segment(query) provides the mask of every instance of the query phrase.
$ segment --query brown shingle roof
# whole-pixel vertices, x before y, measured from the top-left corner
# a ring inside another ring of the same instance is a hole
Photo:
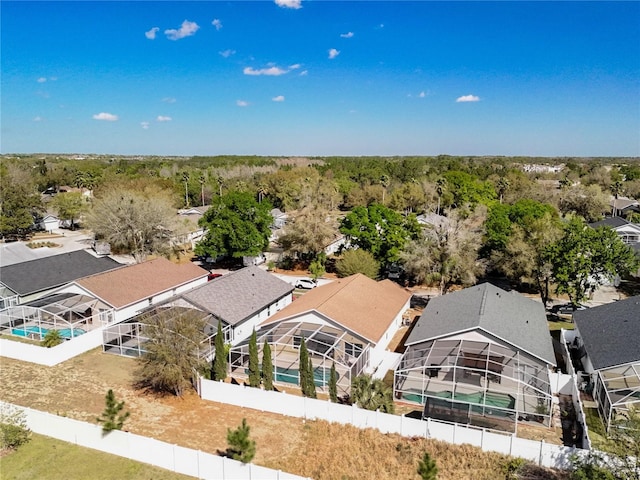
[[[200,267],[192,263],[177,265],[164,258],[158,258],[143,263],[124,267],[111,271],[82,278],[75,282],[117,309],[145,299],[205,276],[209,273]]]
[[[315,311],[330,318],[347,329],[365,338],[375,344],[380,340],[395,318],[401,311],[411,297],[411,292],[406,291],[396,284],[388,280],[377,282],[361,274],[356,274],[313,289],[299,298],[269,319],[264,324],[272,324],[308,311]]]

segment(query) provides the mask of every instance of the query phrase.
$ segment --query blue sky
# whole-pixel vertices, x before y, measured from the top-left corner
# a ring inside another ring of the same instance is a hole
[[[640,2],[413,2],[293,0],[261,1],[37,2],[1,1],[1,153],[100,153],[166,155],[438,155],[640,156]]]

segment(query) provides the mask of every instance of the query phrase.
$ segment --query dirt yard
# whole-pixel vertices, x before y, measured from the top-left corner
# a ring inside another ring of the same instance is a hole
[[[416,465],[425,450],[434,455],[442,469],[440,479],[496,479],[506,458],[497,454],[484,454],[479,449],[466,446],[457,446],[421,439],[408,439],[395,435],[384,435],[372,430],[361,430],[320,421],[313,422],[201,400],[194,392],[181,398],[143,394],[132,387],[132,372],[136,365],[136,360],[103,353],[97,349],[57,366],[49,368],[4,358],[0,359],[0,399],[92,423],[104,410],[104,396],[111,387],[119,400],[124,400],[131,415],[124,428],[130,431],[214,454],[225,450],[227,429],[237,427],[245,417],[257,444],[256,464],[318,479],[367,478],[375,479],[398,478],[415,478]],[[547,471],[551,476],[537,478],[563,478]]]

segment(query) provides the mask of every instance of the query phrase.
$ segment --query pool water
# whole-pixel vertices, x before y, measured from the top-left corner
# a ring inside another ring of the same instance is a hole
[[[10,331],[14,336],[28,337],[33,334],[44,338],[51,329],[35,326],[29,326],[25,327],[19,328],[14,328]],[[58,331],[62,338],[69,339],[86,333],[86,331],[80,328],[70,329],[71,328],[58,329]]]

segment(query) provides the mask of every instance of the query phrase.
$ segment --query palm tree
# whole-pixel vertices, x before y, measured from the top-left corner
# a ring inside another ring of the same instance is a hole
[[[356,376],[352,381],[351,390],[351,403],[356,405],[361,408],[374,411],[378,410],[384,413],[394,413],[394,408],[393,395],[390,387],[385,384],[381,379],[374,379],[369,375],[363,375]]]
[[[199,178],[199,182],[201,187],[201,205],[204,206],[205,204],[204,190],[204,186],[206,181],[204,174],[201,174]]]
[[[258,186],[258,202],[261,203],[263,199],[267,192],[267,188],[265,184],[264,183],[260,183]]]
[[[182,178],[185,184],[185,202],[187,209],[189,206],[188,185],[189,179],[189,173],[185,171],[182,174]]]
[[[509,186],[509,182],[505,177],[501,177],[498,181],[497,184],[497,188],[499,196],[499,200],[502,205],[504,194]]]
[[[383,188],[382,204],[384,205],[385,203],[385,195],[390,182],[389,176],[385,174],[383,174],[380,179],[380,183]]]
[[[438,196],[438,204],[436,214],[440,215],[441,198],[446,189],[446,185],[447,185],[446,179],[441,177],[436,180],[436,192]]]

